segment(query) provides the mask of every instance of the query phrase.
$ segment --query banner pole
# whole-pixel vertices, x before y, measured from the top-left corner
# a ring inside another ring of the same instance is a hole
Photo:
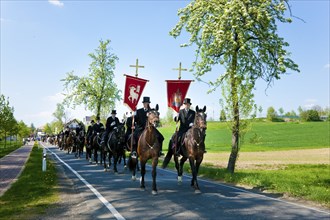
[[[132,125],[131,129],[132,127],[131,141],[131,154],[133,152],[133,148],[134,134],[134,127],[135,129],[134,122],[135,124],[134,119],[134,115],[132,112],[132,123],[131,127]]]

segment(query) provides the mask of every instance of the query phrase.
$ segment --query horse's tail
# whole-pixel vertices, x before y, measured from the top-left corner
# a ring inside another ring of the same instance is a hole
[[[172,145],[172,143],[173,145],[172,140],[170,140],[169,143],[168,151],[165,157],[163,162],[162,167],[164,169],[166,168],[171,159],[173,154]]]
[[[137,158],[135,157],[136,158],[132,158],[132,156],[130,156],[128,162],[128,166],[130,171],[131,171],[135,170],[137,163]]]

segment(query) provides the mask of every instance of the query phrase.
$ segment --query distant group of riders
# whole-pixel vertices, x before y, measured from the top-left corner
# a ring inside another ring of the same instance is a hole
[[[76,157],[80,157],[86,148],[86,159],[90,162],[94,161],[98,163],[98,151],[101,152],[101,164],[103,159],[104,165],[106,170],[105,156],[109,153],[109,165],[111,154],[114,158],[114,166],[122,156],[125,163],[125,151],[130,151],[130,158],[134,158],[143,157],[144,153],[146,160],[156,158],[156,165],[159,157],[163,156],[162,149],[164,138],[155,125],[159,121],[158,104],[154,110],[150,106],[151,101],[149,97],[143,97],[143,107],[139,109],[132,115],[126,118],[122,122],[118,119],[116,110],[111,110],[111,116],[107,118],[105,127],[98,116],[90,122],[86,132],[85,126],[81,121],[73,130],[68,126],[62,131],[54,137],[49,137],[47,141],[57,146],[62,150],[66,150],[69,152],[74,152]],[[191,105],[191,99],[185,98],[182,105],[184,106],[174,118],[175,122],[180,123],[179,129],[175,131],[168,145],[168,152],[164,159],[163,168],[167,166],[173,154],[177,163],[177,157],[182,156],[183,164],[186,159],[195,160],[200,155],[198,160],[196,173],[206,151],[204,145],[206,125],[206,106],[203,110],[196,107],[196,111],[190,109]],[[186,145],[193,145],[196,152],[189,152],[189,146],[183,147]],[[199,114],[202,115],[201,120],[205,124],[198,124],[197,119]],[[188,130],[193,127],[198,129],[189,134]],[[145,144],[146,148],[142,149]],[[192,139],[189,141],[190,135]],[[91,157],[94,153],[94,158]],[[191,156],[194,154],[198,156]]]

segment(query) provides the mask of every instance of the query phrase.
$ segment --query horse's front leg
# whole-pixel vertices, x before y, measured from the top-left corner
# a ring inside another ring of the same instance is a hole
[[[127,166],[126,161],[126,155],[125,150],[123,150],[122,155],[124,163],[124,168],[126,169]]]
[[[183,156],[180,160],[180,162],[178,172],[178,183],[181,184],[182,182],[183,168],[184,164],[187,159],[188,158]]]
[[[141,173],[140,184],[140,188],[144,190],[145,190],[145,179],[144,181],[146,170],[146,161],[140,161],[141,165]]]
[[[156,182],[157,170],[158,161],[158,157],[157,157],[153,159],[152,164],[152,180],[153,178],[152,187],[152,194],[155,195],[157,194],[157,186]]]
[[[114,161],[114,173],[117,174],[118,174],[117,166],[118,160],[118,156],[119,158],[118,153],[116,153],[113,155]]]
[[[194,187],[195,191],[195,193],[200,193],[200,191],[197,181],[197,167],[195,161],[195,159],[191,157],[189,157],[189,161],[192,173],[192,175],[191,186]]]
[[[103,154],[102,155],[103,157],[101,159],[101,165],[102,163],[102,159],[104,162],[104,170],[106,173],[107,169],[106,158],[107,154],[106,151],[103,150]]]

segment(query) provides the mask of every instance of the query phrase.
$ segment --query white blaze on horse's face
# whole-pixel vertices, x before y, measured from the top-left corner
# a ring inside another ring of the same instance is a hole
[[[203,112],[198,112],[197,118],[198,117],[197,123],[198,127],[202,128],[206,128],[206,114]]]
[[[157,111],[153,110],[149,112],[148,113],[148,120],[150,124],[155,126],[156,122],[160,121],[159,120],[159,113]]]

